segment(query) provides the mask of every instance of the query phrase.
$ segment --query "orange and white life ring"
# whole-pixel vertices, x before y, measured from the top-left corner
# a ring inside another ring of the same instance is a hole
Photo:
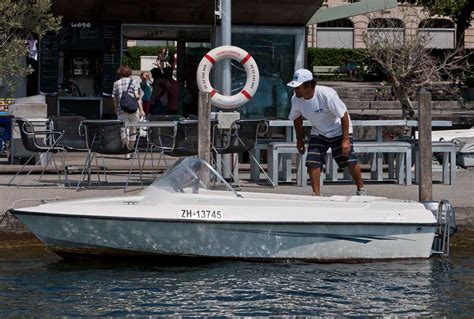
[[[211,103],[215,106],[225,109],[235,109],[248,102],[256,93],[259,83],[259,71],[256,62],[249,53],[239,47],[231,46],[220,46],[208,52],[201,61],[197,70],[197,83],[198,87],[201,92],[210,92],[211,96]],[[228,58],[234,59],[239,62],[244,68],[246,72],[247,78],[244,88],[238,93],[231,96],[220,95],[210,84],[209,75],[212,68],[216,62]]]

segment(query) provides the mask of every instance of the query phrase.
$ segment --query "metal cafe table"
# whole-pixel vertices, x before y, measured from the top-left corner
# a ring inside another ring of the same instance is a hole
[[[142,122],[129,123],[125,123],[125,127],[128,128],[144,129],[155,128],[172,128],[176,127],[177,123],[176,121],[140,121]],[[152,148],[148,147],[150,146],[150,142],[147,135],[147,143],[146,152],[148,152],[149,148],[151,152]],[[146,160],[146,153],[143,160],[143,162],[140,166],[140,170],[142,170]],[[141,136],[142,135],[138,134],[138,139],[140,139],[136,142],[139,143]]]

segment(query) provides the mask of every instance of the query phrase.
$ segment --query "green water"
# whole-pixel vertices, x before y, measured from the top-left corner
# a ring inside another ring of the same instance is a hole
[[[0,316],[171,316],[259,316],[282,315],[313,315],[336,316],[340,315],[453,316],[474,317],[474,250],[470,247],[453,248],[450,258],[350,264],[278,263],[262,263],[231,261],[204,263],[183,262],[179,264],[164,264],[157,261],[137,263],[126,261],[116,262],[64,261],[42,248],[26,249],[0,249]]]

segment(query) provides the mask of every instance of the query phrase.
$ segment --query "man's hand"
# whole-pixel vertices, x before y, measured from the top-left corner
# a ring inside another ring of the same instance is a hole
[[[296,145],[297,149],[300,154],[304,154],[305,152],[305,146],[303,140],[298,139]]]
[[[350,141],[349,138],[343,138],[341,145],[342,154],[343,156],[348,157],[351,149]]]

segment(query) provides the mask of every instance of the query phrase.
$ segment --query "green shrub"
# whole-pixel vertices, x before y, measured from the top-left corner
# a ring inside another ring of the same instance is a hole
[[[133,70],[140,70],[140,56],[157,56],[163,47],[131,47],[123,54],[122,63],[127,65]],[[169,55],[172,56],[176,51],[176,47],[168,47]]]
[[[382,80],[386,80],[386,75],[381,65],[370,58],[368,58],[365,49],[348,49],[326,48],[308,48],[307,53],[307,59],[308,69],[313,70],[313,66],[337,66],[341,68],[342,73],[348,62],[353,62],[358,66],[356,80],[371,81],[377,82]],[[436,59],[441,60],[454,52],[453,50],[439,49],[430,49],[430,55]],[[464,83],[469,87],[474,87],[474,77],[471,76],[473,68],[472,67],[465,73],[469,75],[464,79]],[[468,54],[474,51],[467,49],[465,54],[470,56],[468,58],[468,65],[474,65],[474,54]],[[325,76],[325,80],[345,79],[343,77],[339,76],[332,77],[328,76]],[[445,79],[448,76],[443,75]]]
[[[365,49],[347,49],[325,48],[308,48],[307,55],[308,67],[311,71],[314,66],[338,66],[341,68],[341,72],[344,73],[345,66],[350,62],[356,64],[357,68],[357,72],[355,80],[370,81],[382,81],[385,77],[383,73],[380,69],[380,65],[366,56]],[[337,76],[335,77],[325,77],[326,80],[346,79],[343,77]]]
[[[346,65],[348,61],[352,61],[358,64],[364,64],[365,59],[363,55],[363,49],[346,49],[324,48],[308,48],[308,65],[312,67],[313,66],[342,66]]]

